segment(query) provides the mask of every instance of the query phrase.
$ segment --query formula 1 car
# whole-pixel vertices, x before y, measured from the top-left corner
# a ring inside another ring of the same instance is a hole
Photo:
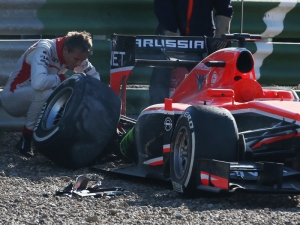
[[[198,39],[190,37],[136,37],[112,36],[111,87],[122,96],[122,104],[126,99],[126,82],[134,66],[191,66],[196,61],[186,59],[200,56],[205,57],[190,72],[174,92],[170,99],[166,99],[165,103],[152,105],[143,110],[139,116],[132,132],[125,136],[122,142],[129,140],[134,142],[137,150],[136,155],[132,155],[134,166],[115,170],[115,172],[145,177],[154,177],[162,179],[171,179],[175,191],[187,193],[195,189],[217,192],[241,190],[271,192],[279,193],[288,192],[294,192],[299,193],[300,188],[299,177],[300,166],[299,149],[300,145],[298,132],[300,120],[299,109],[300,105],[298,95],[292,89],[270,87],[265,89],[256,81],[253,56],[250,51],[245,48],[246,41],[260,40],[260,35],[242,34],[225,35],[226,41],[218,40],[204,37]],[[155,49],[163,50],[164,54],[168,56],[169,60],[144,59],[147,51],[154,53]],[[234,40],[238,42],[238,47],[228,47],[228,42]],[[187,53],[183,59],[178,59],[181,51]],[[188,52],[194,56],[187,57]],[[132,51],[135,43],[136,51]],[[204,56],[207,51],[209,56]]]
[[[175,190],[182,193],[188,193],[198,190],[217,192],[233,192],[237,190],[279,193],[300,193],[300,141],[298,131],[300,127],[299,98],[293,90],[287,88],[263,87],[256,81],[253,54],[245,48],[246,41],[260,40],[260,36],[241,33],[225,35],[224,39],[215,39],[204,37],[129,36],[123,35],[111,35],[111,74],[110,87],[113,91],[100,85],[91,88],[87,85],[74,97],[77,90],[74,86],[83,83],[96,83],[82,74],[78,74],[63,83],[50,97],[42,111],[34,133],[35,145],[40,152],[59,164],[68,167],[85,166],[104,152],[104,148],[112,138],[120,140],[120,149],[130,162],[119,168],[110,169],[110,171],[142,177],[148,177],[171,181]],[[170,98],[166,99],[164,103],[152,105],[144,109],[136,120],[126,116],[126,86],[132,71],[136,66],[188,67],[192,68]],[[86,109],[84,101],[77,101],[88,92],[92,97],[99,89],[103,90]],[[166,56],[166,60],[156,58],[158,52]],[[238,47],[228,47],[232,41],[237,41]],[[116,128],[120,134],[117,138],[113,134]],[[73,110],[69,110],[71,104]]]

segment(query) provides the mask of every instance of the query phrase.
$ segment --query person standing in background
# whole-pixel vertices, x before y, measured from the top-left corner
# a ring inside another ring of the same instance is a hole
[[[225,34],[229,33],[231,20],[233,13],[233,9],[231,5],[231,0],[154,0],[154,11],[159,23],[156,30],[156,35],[177,36],[203,36],[219,38],[225,33]],[[150,104],[163,103],[165,98],[169,97],[170,77],[172,69],[168,68],[154,68],[151,76],[149,89],[150,97]]]

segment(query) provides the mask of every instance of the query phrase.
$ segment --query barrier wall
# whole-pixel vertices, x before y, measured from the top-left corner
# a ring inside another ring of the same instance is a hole
[[[94,35],[95,50],[91,60],[102,74],[102,79],[108,83],[109,79],[109,43],[106,42],[112,33],[127,34],[153,34],[157,23],[153,10],[153,0],[148,0],[0,0],[0,35],[2,39],[0,43],[0,85],[4,84],[16,61],[30,43],[19,40],[20,43],[5,40],[13,35],[18,38],[22,34],[38,34],[47,35],[64,34],[70,30],[87,30]],[[300,60],[299,52],[300,48],[299,43],[271,43],[272,38],[300,39],[300,27],[298,23],[300,12],[300,0],[290,0],[275,1],[270,0],[244,0],[243,32],[263,35],[263,41],[247,45],[254,54],[257,67],[256,70],[260,83],[265,84],[295,85],[300,83],[299,75],[300,63],[294,63]],[[234,15],[231,25],[231,33],[241,32],[241,1],[233,0]],[[141,71],[139,80],[143,82],[149,80],[149,70]]]
[[[153,34],[157,23],[153,10],[153,0],[0,0],[0,35],[41,34],[47,35],[60,34],[64,34],[70,30],[80,30],[85,29],[96,35],[104,35],[108,37],[113,33],[134,34]],[[243,32],[263,34],[263,37],[283,37],[288,38],[295,37],[299,37],[298,16],[300,12],[300,0],[244,0],[244,17]],[[232,0],[232,5],[234,10],[234,14],[231,29],[231,33],[240,32],[241,0]]]
[[[125,34],[154,34],[157,23],[153,10],[153,0],[0,0],[0,86],[3,86],[19,57],[35,41],[19,39],[21,34],[40,34],[44,36],[62,35],[71,30],[85,30],[93,33],[94,53],[89,59],[100,72],[103,81],[109,84],[109,70],[110,54],[109,41],[110,35],[114,33]],[[261,42],[250,43],[246,45],[254,55],[258,80],[261,84],[268,85],[300,85],[300,43],[272,42],[272,40],[300,40],[300,28],[299,24],[300,6],[300,0],[244,0],[244,20],[241,27],[241,1],[233,0],[234,15],[231,25],[231,33],[237,33],[241,31],[254,34],[261,34],[263,38]],[[134,84],[149,84],[151,69],[136,68],[130,80]],[[128,101],[130,105],[129,109],[135,112],[141,110],[135,108],[133,103],[137,101],[140,97],[147,98],[147,93],[144,89],[143,93],[132,91],[128,96],[133,99]]]

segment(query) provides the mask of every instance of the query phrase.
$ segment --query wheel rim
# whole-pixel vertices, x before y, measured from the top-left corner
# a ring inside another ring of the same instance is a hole
[[[185,127],[181,127],[176,137],[174,147],[174,169],[177,179],[182,179],[184,176],[188,168],[189,163],[189,156],[188,147],[189,143],[188,132],[186,128]]]
[[[54,98],[50,101],[44,117],[43,120],[44,129],[48,130],[52,129],[58,125],[65,113],[67,104],[71,97],[73,93],[73,89],[71,88],[66,88],[57,93],[55,98]]]

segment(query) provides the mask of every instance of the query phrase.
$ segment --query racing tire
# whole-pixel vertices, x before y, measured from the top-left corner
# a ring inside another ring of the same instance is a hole
[[[59,165],[68,168],[75,169],[89,165],[100,155],[114,135],[120,118],[121,101],[115,92],[104,83],[91,76],[89,76],[82,73],[73,75],[56,88],[52,94],[48,98],[39,114],[35,125],[33,137],[33,142],[36,149],[48,158]]]
[[[189,195],[193,195],[195,192],[197,184],[197,179],[201,178],[197,176],[198,170],[198,159],[212,159],[231,162],[238,160],[238,133],[236,124],[234,119],[230,112],[223,108],[211,106],[190,106],[180,116],[176,124],[172,138],[170,161],[170,173],[173,189],[178,192]]]

